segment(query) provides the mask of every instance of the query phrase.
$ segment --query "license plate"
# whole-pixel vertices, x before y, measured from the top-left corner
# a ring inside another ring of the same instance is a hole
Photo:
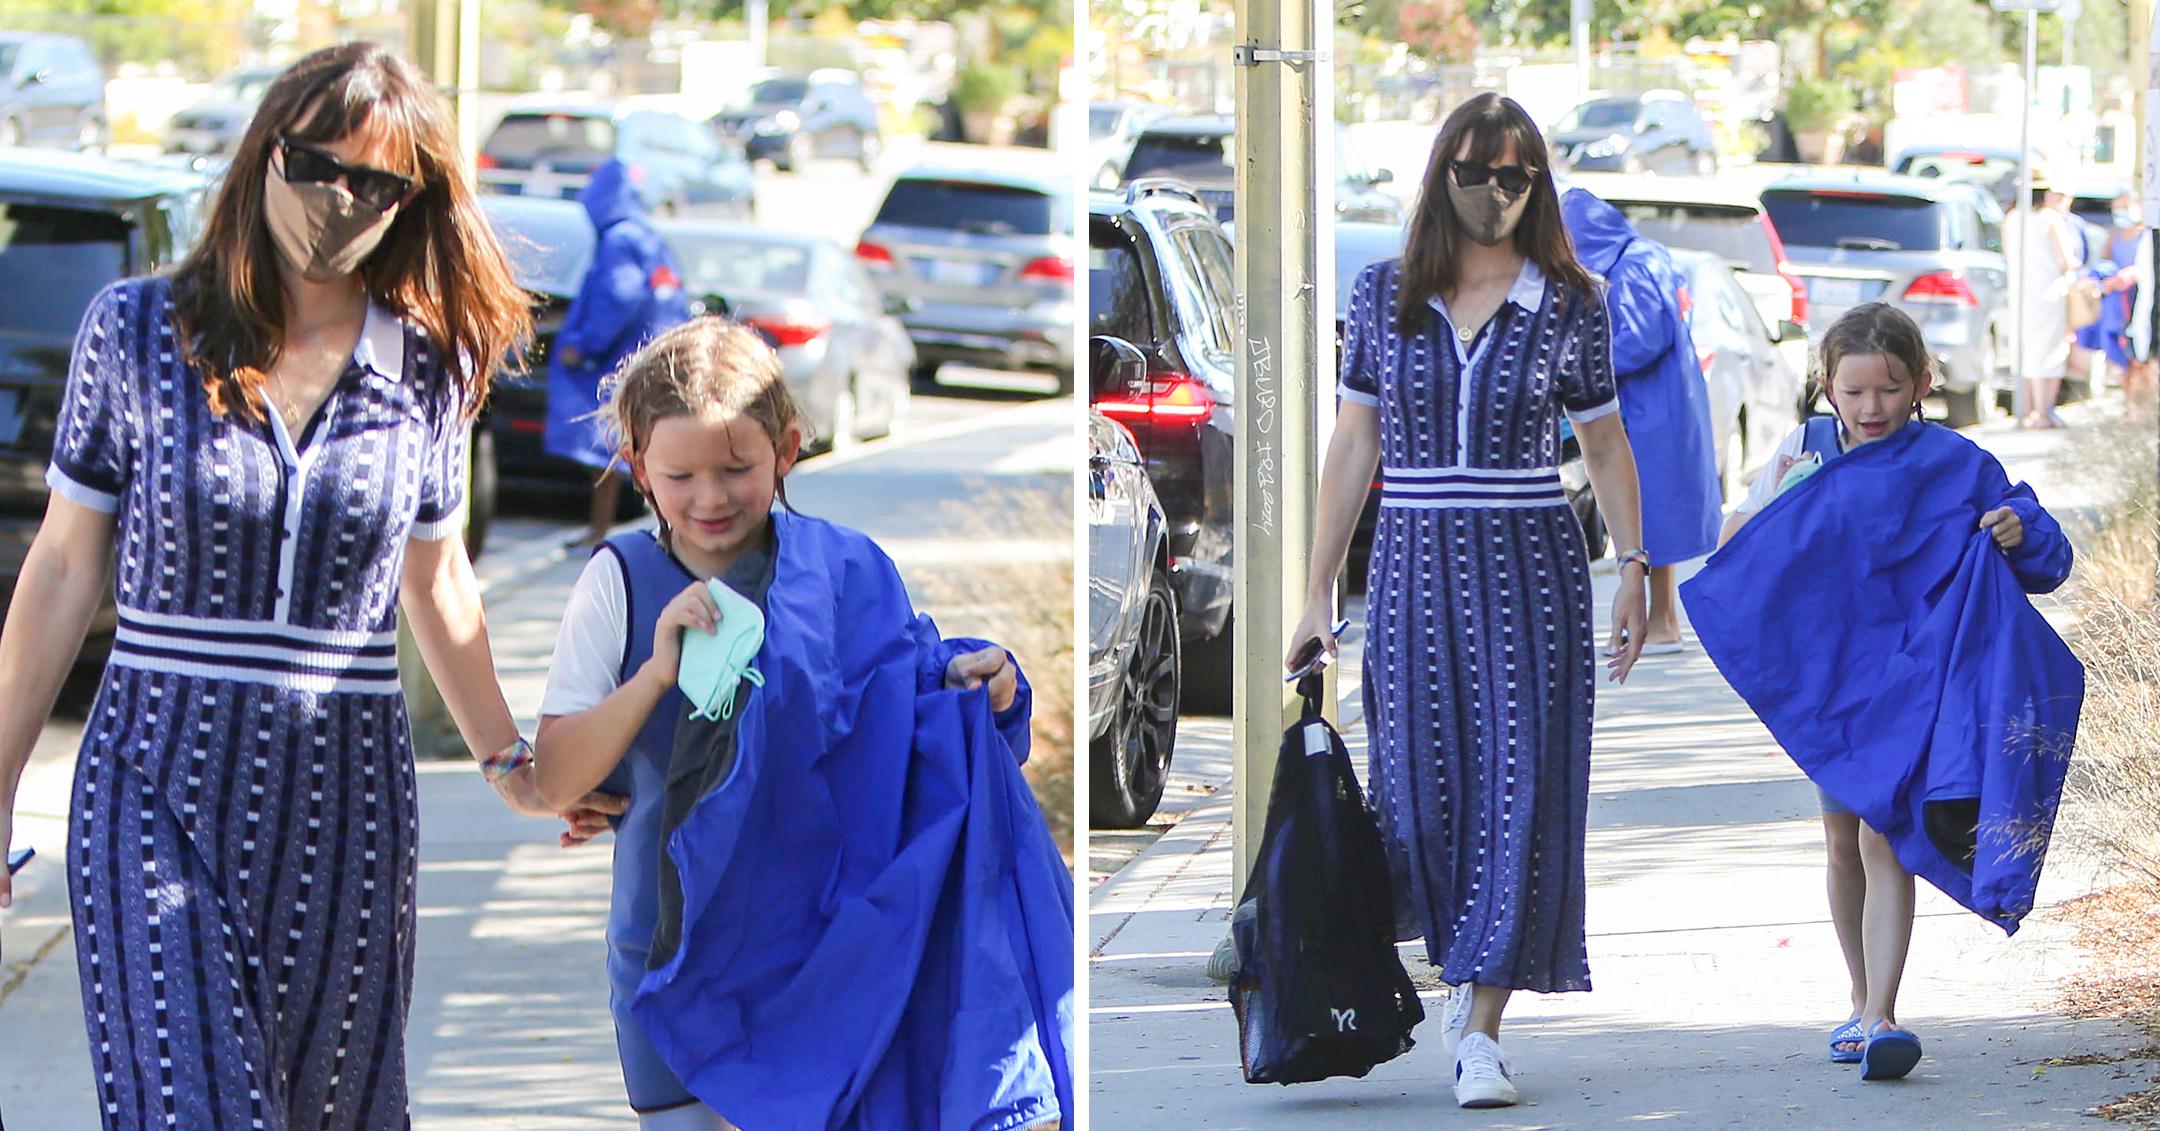
[[[987,285],[997,274],[997,267],[976,262],[935,259],[917,260],[920,274],[928,281],[942,285],[964,287],[977,287]]]
[[[1859,279],[1815,278],[1808,281],[1807,288],[1809,300],[1831,306],[1855,306],[1862,301],[1863,284]]]

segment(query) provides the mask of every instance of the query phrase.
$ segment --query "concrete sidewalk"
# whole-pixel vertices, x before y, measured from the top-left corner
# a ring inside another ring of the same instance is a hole
[[[1213,789],[1174,828],[1093,892],[1089,910],[1092,1123],[1122,1131],[1356,1127],[1602,1128],[1652,1122],[1671,1127],[2091,1128],[2082,1111],[2120,1092],[2114,1065],[2048,1069],[2041,1061],[2071,1053],[2124,1051],[2142,1042],[2120,1025],[2064,1019],[2047,1010],[2053,983],[2079,963],[2056,906],[2098,882],[2087,866],[2062,852],[2049,861],[2040,909],[2012,940],[1924,885],[1899,1016],[1924,1039],[1928,1056],[1907,1082],[1862,1085],[1856,1070],[1827,1063],[1827,1031],[1847,1016],[1847,979],[1825,909],[1823,855],[1815,793],[1697,647],[1681,655],[1643,659],[1626,685],[1599,684],[1588,847],[1590,947],[1595,993],[1517,997],[1503,1034],[1525,1102],[1510,1111],[1459,1110],[1434,1024],[1417,1031],[1418,1047],[1365,1078],[1278,1088],[1243,1084],[1226,994],[1204,976],[1208,956],[1227,930],[1232,868],[1229,728],[1202,723],[1179,746],[1181,772],[1214,769]],[[2091,505],[2072,483],[2049,483],[2048,453],[2079,434],[1996,431],[1976,436],[2060,513]],[[1417,942],[1401,948],[1436,1020],[1442,994]],[[1617,580],[1610,561],[1596,567],[1600,626]],[[1353,758],[1364,765],[1363,726],[1346,727]]]

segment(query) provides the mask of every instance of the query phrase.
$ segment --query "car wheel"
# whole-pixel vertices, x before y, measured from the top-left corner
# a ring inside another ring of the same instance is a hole
[[[809,137],[805,134],[797,133],[790,138],[786,145],[784,170],[793,173],[801,173],[812,159],[813,153]]]
[[[469,558],[478,560],[482,554],[497,506],[498,484],[498,471],[493,434],[484,420],[474,424],[470,445],[468,499],[464,539]]]
[[[912,392],[925,393],[935,392],[938,387],[937,380],[938,363],[925,363],[914,366],[910,371],[910,388]]]
[[[1120,675],[1121,687],[1115,722],[1107,733],[1091,745],[1091,826],[1108,828],[1132,828],[1144,825],[1159,807],[1175,745],[1182,671],[1175,599],[1165,573],[1159,569],[1152,572],[1137,638]]]
[[[1225,618],[1219,633],[1215,637],[1202,639],[1185,638],[1182,642],[1185,675],[1182,680],[1182,703],[1187,708],[1201,713],[1227,714],[1231,711],[1234,680],[1234,627],[1235,613]]]

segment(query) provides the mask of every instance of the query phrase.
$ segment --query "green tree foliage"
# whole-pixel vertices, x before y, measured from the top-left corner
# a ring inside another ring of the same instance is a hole
[[[1480,30],[1471,17],[1462,0],[1401,0],[1397,8],[1395,22],[1396,37],[1414,53],[1439,62],[1460,63],[1471,61],[1480,42]]]
[[[253,18],[253,5],[245,0],[0,0],[0,25],[18,31],[41,31],[73,35],[85,39],[108,69],[122,63],[176,62],[187,70],[209,75],[234,66],[246,49]]]

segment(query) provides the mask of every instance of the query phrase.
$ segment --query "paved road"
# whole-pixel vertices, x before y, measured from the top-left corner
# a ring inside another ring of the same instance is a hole
[[[1590,946],[1597,993],[1519,998],[1505,1035],[1527,1103],[1504,1113],[1458,1111],[1432,1026],[1420,1029],[1421,1047],[1359,1079],[1266,1089],[1241,1082],[1231,1014],[1203,967],[1226,928],[1231,879],[1230,736],[1227,719],[1184,719],[1166,803],[1183,817],[1165,829],[1092,838],[1089,918],[1091,1115],[1094,1125],[1136,1131],[1470,1126],[1500,1128],[1739,1127],[2086,1128],[2082,1110],[2119,1092],[2113,1066],[2040,1068],[2047,1057],[2091,1051],[2120,1053],[2140,1042],[2116,1024],[2064,1020],[2047,1008],[2052,985],[2079,962],[2056,906],[2097,883],[2089,863],[2059,851],[2050,861],[2038,911],[2012,941],[1924,886],[1901,1014],[1928,1043],[1928,1057],[1908,1084],[1862,1087],[1851,1071],[1824,1062],[1824,1032],[1845,1016],[1843,969],[1823,904],[1820,835],[1813,790],[1700,653],[1645,660],[1625,687],[1599,686],[1588,857]],[[2100,497],[2065,473],[2060,457],[2091,434],[1995,430],[1975,435],[2076,530]],[[1403,951],[1422,988],[1438,988],[1415,943]],[[1595,569],[1603,610],[1615,581],[1609,560]],[[1346,643],[1346,683],[1355,684],[1358,639]],[[1354,758],[1363,759],[1364,729],[1348,728]],[[2064,414],[2085,421],[2104,409],[2087,403]]]

